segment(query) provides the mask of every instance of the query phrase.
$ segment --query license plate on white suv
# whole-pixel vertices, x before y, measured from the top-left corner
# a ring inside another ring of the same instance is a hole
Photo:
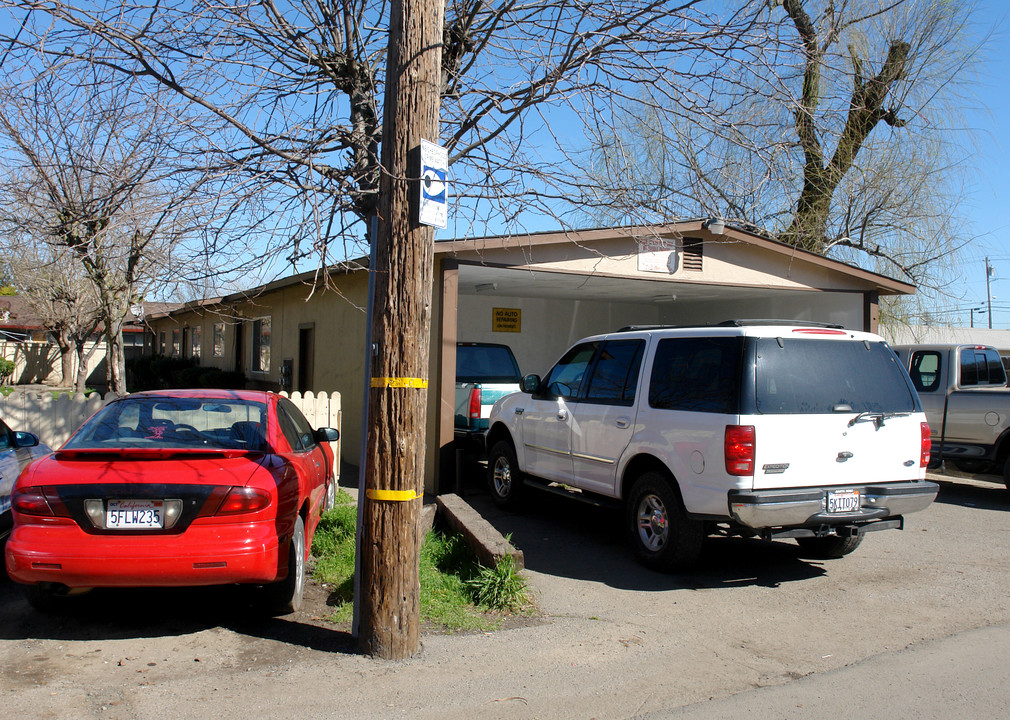
[[[860,501],[860,490],[845,490],[829,491],[827,494],[827,509],[828,513],[850,513],[859,511],[861,506]]]
[[[164,527],[164,500],[109,500],[106,509],[106,529],[160,529]]]

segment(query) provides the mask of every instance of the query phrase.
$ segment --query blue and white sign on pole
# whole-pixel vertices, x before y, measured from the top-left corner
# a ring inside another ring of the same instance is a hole
[[[447,228],[448,205],[447,201],[448,193],[447,184],[448,162],[448,150],[426,140],[420,140],[420,158],[421,172],[419,214],[419,223],[443,229]]]

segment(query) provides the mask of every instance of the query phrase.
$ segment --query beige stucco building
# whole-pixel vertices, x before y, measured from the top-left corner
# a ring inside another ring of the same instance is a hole
[[[665,225],[445,241],[436,241],[425,489],[436,492],[454,484],[453,421],[456,341],[491,341],[511,345],[523,372],[544,373],[571,344],[582,337],[634,324],[708,324],[730,319],[776,318],[837,323],[853,329],[877,330],[879,296],[914,293],[912,285],[775,242],[753,232],[702,220]],[[356,465],[360,461],[368,278],[365,262],[331,267],[328,287],[312,289],[316,273],[302,274],[229,296],[202,301],[147,319],[155,334],[155,352],[198,357],[200,364],[244,372],[250,385],[304,392],[341,392],[343,412],[342,444],[344,460]]]

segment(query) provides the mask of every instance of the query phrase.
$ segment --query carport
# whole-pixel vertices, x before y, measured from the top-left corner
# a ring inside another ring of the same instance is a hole
[[[524,373],[544,373],[571,344],[583,337],[632,325],[660,324],[667,325],[713,324],[729,319],[769,318],[836,323],[852,329],[877,331],[879,297],[914,293],[914,286],[766,238],[760,234],[711,219],[655,226],[560,232],[436,242],[428,432],[430,450],[426,470],[428,491],[446,491],[456,485],[456,465],[453,438],[456,341],[500,342],[511,346]]]

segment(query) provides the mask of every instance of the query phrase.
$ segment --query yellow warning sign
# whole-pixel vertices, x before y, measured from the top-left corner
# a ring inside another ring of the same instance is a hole
[[[495,307],[493,310],[492,332],[508,332],[517,333],[521,332],[521,309],[515,308],[499,308]]]

